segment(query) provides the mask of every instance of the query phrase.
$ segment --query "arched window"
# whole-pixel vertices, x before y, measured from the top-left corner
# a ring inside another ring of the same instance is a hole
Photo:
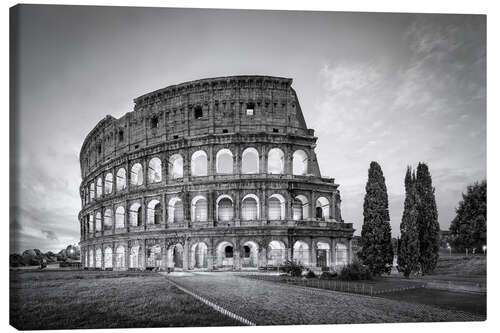
[[[137,163],[133,165],[131,171],[131,183],[132,185],[139,186],[143,184],[143,171],[142,164],[138,163]]]
[[[112,268],[113,266],[113,252],[111,248],[109,247],[108,246],[105,250],[104,257],[104,267],[107,268]]]
[[[154,157],[149,161],[148,168],[148,182],[151,183],[157,183],[162,181],[162,165],[161,161],[158,157]]]
[[[337,243],[335,248],[336,256],[336,265],[340,265],[343,266],[347,265],[347,247],[345,244]]]
[[[242,220],[247,221],[256,220],[260,218],[259,209],[259,201],[257,196],[253,194],[248,194],[243,198],[241,208],[241,216]]]
[[[124,207],[120,206],[116,208],[115,213],[115,228],[124,228],[125,226],[124,222],[125,212]]]
[[[139,253],[140,255],[140,246],[137,245],[130,248],[129,261],[129,267],[132,268],[139,268],[140,266]]]
[[[117,247],[115,254],[115,267],[118,268],[125,268],[125,250],[124,246],[121,246],[121,245]]]
[[[175,179],[182,178],[183,176],[183,159],[181,155],[179,154],[173,154],[169,159],[169,171],[170,179]]]
[[[202,196],[197,196],[193,198],[192,203],[192,211],[191,213],[193,222],[194,221],[203,222],[207,221],[207,213],[208,207],[206,198]]]
[[[330,267],[331,263],[330,256],[331,251],[330,250],[330,245],[326,242],[318,242],[317,244],[316,259],[316,266],[319,267]]]
[[[276,266],[284,263],[284,262],[286,258],[286,251],[285,244],[281,241],[274,240],[269,243],[267,253],[267,264],[272,266]]]
[[[184,216],[182,200],[179,198],[175,197],[175,198],[170,199],[168,207],[168,218],[169,222],[179,223],[184,221]]]
[[[96,226],[94,223],[94,217],[91,213],[88,218],[89,224],[89,232],[92,233],[93,233],[95,229],[96,230],[97,227]]]
[[[95,194],[94,183],[92,182],[89,187],[90,199],[90,200],[94,200],[95,196]]]
[[[271,174],[282,174],[284,171],[284,154],[282,150],[278,148],[274,148],[269,151],[268,156],[268,173]]]
[[[217,200],[217,206],[218,214],[217,212],[218,221],[230,221],[233,219],[234,213],[233,206],[233,202],[231,198],[229,196],[223,195],[224,196],[220,196]]]
[[[95,230],[97,231],[101,231],[102,229],[102,221],[101,212],[96,212],[95,217]]]
[[[216,159],[216,172],[219,174],[232,174],[233,172],[233,156],[232,152],[228,149],[222,149],[217,152]]]
[[[316,218],[321,219],[328,219],[330,216],[329,211],[330,213],[330,207],[328,199],[324,197],[319,197],[316,201]]]
[[[153,199],[148,203],[147,218],[147,223],[150,224],[160,224],[162,219],[162,209],[161,205],[159,201],[155,199]]]
[[[293,250],[293,259],[298,263],[307,266],[309,265],[309,255],[310,253],[308,244],[302,241],[297,241],[294,243]]]
[[[283,196],[279,194],[275,194],[271,195],[268,201],[268,219],[271,220],[281,220],[285,218],[285,201]]]
[[[101,248],[96,248],[95,253],[95,267],[98,268],[102,268],[102,252]]]
[[[90,248],[89,253],[88,267],[94,268],[95,267],[94,264],[94,252],[92,248],[91,250]]]
[[[207,176],[208,172],[207,154],[203,150],[199,150],[192,154],[191,159],[191,175],[194,176]]]
[[[112,230],[112,213],[111,209],[107,208],[109,209],[105,209],[104,216],[104,230]]]
[[[134,203],[130,206],[129,213],[129,225],[134,226],[139,226],[143,223],[142,222],[141,205],[138,203]]]
[[[99,198],[102,196],[102,179],[100,176],[97,180],[96,185],[96,197]]]
[[[306,153],[302,150],[298,150],[293,153],[293,175],[306,175],[308,171],[308,158]]]
[[[252,174],[259,173],[259,156],[258,152],[255,148],[249,147],[244,150],[242,154],[242,168],[241,173],[246,174]]]
[[[117,173],[116,176],[117,191],[121,191],[125,189],[126,187],[126,172],[124,168],[120,168]]]
[[[113,176],[111,172],[110,172],[106,174],[104,184],[104,190],[105,194],[109,194],[112,193],[113,187]]]
[[[293,218],[294,220],[298,220],[307,219],[309,216],[309,203],[307,198],[303,195],[299,195],[294,199],[293,206]]]

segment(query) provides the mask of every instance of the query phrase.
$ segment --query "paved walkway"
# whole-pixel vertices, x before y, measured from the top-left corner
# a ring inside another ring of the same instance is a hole
[[[476,321],[485,320],[485,317],[463,312],[442,309],[428,305],[414,304],[393,300],[314,289],[245,278],[230,274],[218,273],[196,273],[182,276],[167,276],[172,280],[184,287],[234,313],[260,325],[313,324],[358,323],[414,322],[427,321]]]

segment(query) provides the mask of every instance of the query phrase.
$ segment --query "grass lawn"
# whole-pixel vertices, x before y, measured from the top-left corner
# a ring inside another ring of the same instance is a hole
[[[241,324],[219,313],[168,283],[164,277],[156,273],[124,272],[55,271],[10,271],[10,324],[18,329],[60,329],[93,328],[144,327],[194,326],[221,326]]]

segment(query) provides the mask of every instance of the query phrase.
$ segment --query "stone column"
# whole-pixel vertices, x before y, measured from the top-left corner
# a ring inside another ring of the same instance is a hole
[[[188,270],[189,268],[189,242],[186,240],[184,244],[183,251],[183,270]]]
[[[147,256],[147,244],[146,239],[143,239],[142,242],[143,253],[142,260],[142,270],[146,270]]]
[[[311,267],[316,267],[317,265],[317,256],[316,245],[314,239],[311,239],[310,244],[310,258],[309,263]]]
[[[147,221],[147,217],[146,213],[147,211],[147,207],[145,203],[145,199],[143,195],[141,198],[141,213],[142,225],[142,229],[146,230]]]
[[[214,254],[213,241],[211,238],[207,248],[207,266],[208,270],[213,270],[215,265],[214,264]]]
[[[167,204],[166,193],[165,193],[161,196],[162,200],[162,221],[165,225],[165,228],[167,228]]]
[[[125,259],[125,270],[128,270],[130,267],[130,248],[128,242],[127,243],[125,247],[125,253],[124,251]]]
[[[167,247],[166,240],[167,239],[163,240],[160,246],[161,246],[161,250],[162,262],[160,269],[162,271],[166,271],[167,269]]]

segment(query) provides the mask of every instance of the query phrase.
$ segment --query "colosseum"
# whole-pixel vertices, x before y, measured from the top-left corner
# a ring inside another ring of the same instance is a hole
[[[354,230],[351,223],[344,223],[341,216],[339,185],[331,178],[322,177],[315,152],[317,138],[313,129],[307,128],[296,92],[292,87],[292,79],[266,76],[233,76],[197,80],[167,87],[141,96],[134,100],[134,110],[117,119],[108,115],[97,124],[85,139],[80,154],[82,181],[80,188],[82,207],[80,214],[82,264],[86,269],[223,270],[258,269],[276,267],[291,259],[315,270],[335,270],[351,261],[351,241]]]

